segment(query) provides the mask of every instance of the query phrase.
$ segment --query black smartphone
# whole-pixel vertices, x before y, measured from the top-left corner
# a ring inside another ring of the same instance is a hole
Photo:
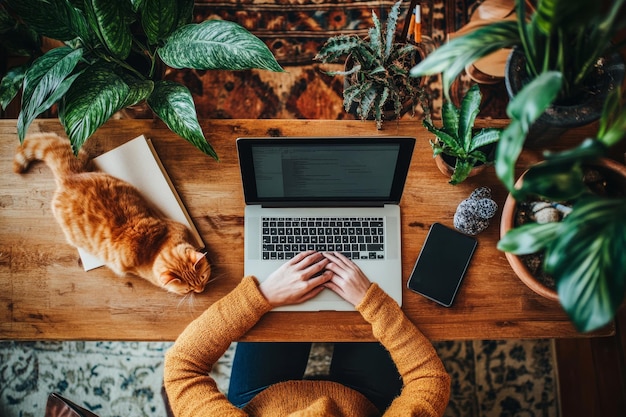
[[[477,245],[477,240],[473,237],[464,234],[439,223],[433,223],[429,231],[407,284],[409,289],[447,307],[451,306]]]

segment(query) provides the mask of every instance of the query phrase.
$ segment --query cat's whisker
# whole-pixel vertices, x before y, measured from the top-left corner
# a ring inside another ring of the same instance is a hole
[[[177,309],[180,309],[181,305],[185,303],[186,300],[190,297],[191,293],[186,293],[186,294],[182,296],[179,300],[177,307]]]

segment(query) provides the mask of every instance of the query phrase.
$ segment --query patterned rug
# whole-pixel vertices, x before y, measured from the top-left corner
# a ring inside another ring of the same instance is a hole
[[[143,417],[166,416],[160,392],[163,369],[163,355],[172,343],[164,342],[7,342],[0,342],[0,415],[4,417],[43,417],[48,393],[56,392],[103,417]],[[496,341],[436,342],[435,346],[452,378],[451,398],[445,416],[450,417],[534,416],[555,417],[559,416],[557,381],[552,340],[511,340]],[[329,344],[313,344],[307,374],[323,375],[330,361],[331,350]],[[234,343],[211,372],[220,389],[227,393]]]

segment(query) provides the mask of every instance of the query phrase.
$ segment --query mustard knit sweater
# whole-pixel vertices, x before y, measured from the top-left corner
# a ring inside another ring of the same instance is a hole
[[[340,384],[327,381],[288,381],[271,386],[254,397],[244,409],[240,409],[231,404],[218,389],[214,380],[208,375],[213,365],[223,354],[232,342],[245,334],[271,307],[258,288],[258,281],[253,277],[245,277],[233,291],[210,307],[198,318],[189,324],[166,355],[164,369],[164,384],[175,417],[230,416],[374,416],[381,415],[374,405],[361,394]],[[450,379],[430,342],[406,317],[397,304],[377,284],[372,284],[364,298],[356,308],[372,326],[373,334],[389,351],[403,379],[403,390],[385,412],[385,416],[442,416],[449,400]]]

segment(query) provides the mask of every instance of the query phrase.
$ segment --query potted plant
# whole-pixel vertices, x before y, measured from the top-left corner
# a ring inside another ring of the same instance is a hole
[[[39,39],[46,37],[62,41],[62,45],[41,54],[34,52],[34,57],[21,67],[11,69],[2,81],[1,103],[4,108],[22,89],[22,104],[17,126],[19,139],[23,140],[30,124],[40,114],[58,102],[58,116],[75,150],[79,149],[90,136],[117,111],[144,101],[171,130],[191,143],[203,152],[217,159],[215,151],[206,140],[198,121],[191,92],[181,84],[162,79],[162,63],[172,68],[215,69],[239,70],[253,68],[283,71],[263,42],[236,23],[218,20],[208,20],[201,23],[192,23],[194,1],[117,0],[113,2],[100,0],[9,0],[0,5],[0,20],[6,29],[7,22],[14,22],[14,31],[4,31],[4,43],[11,42],[11,34],[27,32]]]
[[[450,184],[456,185],[483,168],[490,162],[490,146],[496,143],[500,139],[501,129],[495,128],[485,128],[478,131],[474,131],[474,122],[480,110],[480,105],[482,97],[478,84],[473,84],[462,100],[461,106],[457,108],[451,101],[445,101],[442,108],[442,127],[438,128],[434,126],[428,112],[422,124],[437,137],[436,141],[430,141],[437,164],[442,173],[450,176]]]
[[[481,27],[470,33],[454,39],[437,49],[411,70],[411,75],[417,77],[441,73],[444,91],[448,97],[451,83],[466,67],[478,59],[502,48],[517,48],[524,59],[523,69],[526,74],[522,80],[523,89],[510,93],[518,103],[510,107],[511,125],[505,130],[498,146],[496,157],[496,171],[508,188],[513,188],[513,177],[514,165],[526,139],[535,138],[536,131],[531,132],[531,127],[545,114],[567,115],[571,115],[575,121],[585,123],[594,119],[584,116],[588,109],[582,112],[573,111],[576,100],[581,97],[598,105],[598,110],[593,117],[599,116],[607,93],[621,84],[624,68],[623,62],[614,65],[607,63],[613,58],[620,45],[612,45],[611,41],[623,26],[623,19],[619,18],[623,8],[624,0],[616,0],[605,7],[599,2],[590,2],[582,0],[539,0],[536,11],[529,16],[526,12],[526,0],[516,0],[516,19],[494,22]],[[514,74],[521,67],[511,64],[511,56],[508,65]],[[607,88],[602,91],[590,91],[596,84]],[[508,72],[505,77],[506,85],[514,85]],[[603,82],[597,82],[604,74],[609,78]],[[569,122],[564,126],[571,127],[577,123]]]
[[[626,107],[619,89],[606,100],[596,137],[587,139],[575,148],[556,153],[546,153],[544,161],[531,167],[513,189],[503,212],[501,232],[502,236],[498,244],[499,249],[515,255],[521,255],[542,252],[544,257],[542,269],[554,277],[559,300],[575,325],[582,331],[589,331],[602,327],[611,321],[624,299],[626,292],[626,258],[623,253],[626,241],[626,167],[611,160],[602,159],[608,149],[626,136]],[[560,221],[543,223],[531,222],[518,226],[512,224],[513,199],[517,202],[526,201],[531,196],[553,205],[571,202],[571,212]],[[590,181],[585,181],[585,174],[591,166],[603,177],[601,192],[590,187]],[[510,229],[505,223],[515,226]]]
[[[336,62],[346,58],[346,69],[341,71],[327,71],[328,76],[345,76],[343,96],[346,111],[354,113],[362,119],[375,119],[378,129],[382,128],[383,119],[398,118],[409,109],[413,109],[418,102],[422,93],[421,88],[421,79],[409,76],[409,71],[421,58],[419,48],[410,44],[395,42],[395,34],[402,0],[393,5],[390,11],[384,29],[375,12],[371,12],[374,26],[369,29],[367,39],[354,35],[338,35],[327,40],[314,59],[326,63]]]

